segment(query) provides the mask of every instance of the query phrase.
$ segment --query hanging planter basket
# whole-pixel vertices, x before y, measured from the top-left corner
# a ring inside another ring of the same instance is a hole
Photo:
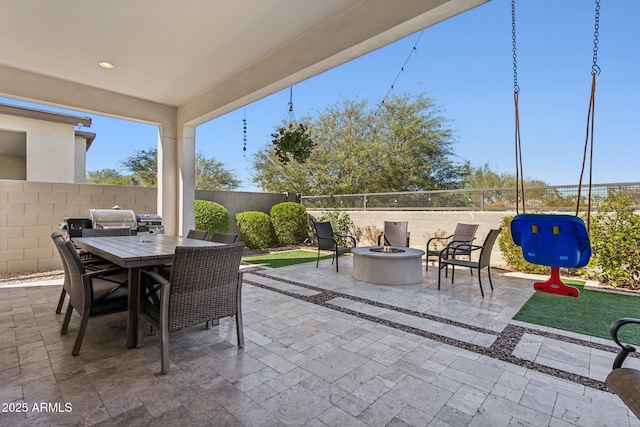
[[[272,134],[272,142],[274,151],[280,162],[286,164],[292,159],[299,163],[304,163],[309,157],[313,148],[317,145],[312,139],[308,132],[308,127],[302,123],[291,123],[287,126],[279,127],[276,132]]]

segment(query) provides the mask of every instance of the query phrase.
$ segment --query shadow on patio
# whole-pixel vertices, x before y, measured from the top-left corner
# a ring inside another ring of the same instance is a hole
[[[208,331],[202,325],[172,334],[170,373],[160,376],[159,336],[146,337],[144,349],[125,349],[125,313],[91,319],[80,356],[70,356],[80,318],[74,314],[68,336],[59,335],[63,315],[54,315],[61,285],[29,284],[0,287],[0,403],[0,425],[178,425],[273,426],[284,425],[329,426],[508,426],[517,425],[638,426],[640,422],[603,383],[617,351],[610,341],[525,324],[511,320],[532,293],[531,281],[494,271],[494,290],[481,299],[476,278],[461,269],[453,286],[447,279],[437,291],[437,268],[425,273],[422,284],[399,286],[372,285],[352,280],[352,257],[342,257],[340,274],[324,259],[317,270],[312,262],[274,269],[248,267],[244,276],[243,303],[246,348],[237,349],[234,320],[226,319]],[[42,403],[48,403],[49,412],[33,410]],[[637,357],[628,364],[640,367]],[[26,402],[26,412],[16,412]]]

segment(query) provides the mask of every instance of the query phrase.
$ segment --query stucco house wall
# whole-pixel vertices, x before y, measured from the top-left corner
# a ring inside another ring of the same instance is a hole
[[[16,179],[37,182],[86,183],[86,150],[96,136],[87,132],[77,132],[75,126],[75,116],[44,112],[39,110],[2,104],[0,112],[0,158],[0,179]],[[77,122],[87,122],[88,118],[77,117]],[[30,113],[38,118],[27,117]],[[8,143],[7,138],[13,140]]]

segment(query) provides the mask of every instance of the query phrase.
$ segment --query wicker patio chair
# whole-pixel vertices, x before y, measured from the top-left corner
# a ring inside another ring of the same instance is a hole
[[[475,234],[479,224],[468,224],[458,223],[453,234],[445,237],[433,237],[428,240],[426,246],[426,269],[428,272],[429,257],[434,256],[440,257],[444,253],[448,254],[453,252],[444,252],[443,250],[435,248],[436,241],[445,241],[446,245],[445,248],[455,248],[461,245],[470,245],[475,238]],[[466,256],[470,259],[470,251],[461,247],[460,249],[455,252],[456,256]],[[434,248],[430,249],[432,241],[434,244]]]
[[[79,354],[89,318],[95,316],[109,314],[128,310],[128,286],[118,281],[105,280],[112,273],[121,280],[126,280],[126,274],[124,278],[120,269],[110,269],[87,272],[73,243],[64,239],[59,235],[53,239],[60,254],[65,272],[65,280],[64,285],[70,297],[61,330],[61,335],[66,335],[73,310],[75,309],[81,317],[80,325],[72,352],[74,356]]]
[[[142,346],[143,342],[142,323],[140,319],[144,319],[161,332],[161,373],[166,374],[169,370],[169,333],[193,325],[203,323],[235,315],[238,343],[238,347],[244,347],[244,342],[241,303],[242,275],[239,268],[244,247],[243,242],[228,245],[197,247],[176,247],[171,273],[168,279],[153,271],[142,270],[139,320],[138,346]]]
[[[448,246],[444,249],[439,257],[438,286],[438,290],[440,290],[441,270],[445,268],[445,275],[447,274],[448,266],[452,266],[452,283],[453,283],[455,271],[455,266],[465,267],[478,270],[478,279],[482,297],[484,298],[484,294],[482,286],[481,275],[481,270],[486,267],[491,290],[493,291],[493,287],[490,272],[490,261],[492,249],[501,229],[491,229],[485,239],[483,245],[478,245],[462,244],[456,247]],[[480,250],[479,260],[477,262],[458,259],[456,257],[456,251],[463,250],[470,253],[477,250]]]
[[[98,270],[103,270],[112,268],[116,268],[116,266],[108,261],[94,255],[82,251],[78,251],[83,264],[87,270],[95,271]],[[130,228],[98,229],[92,229],[82,228],[82,237],[96,237],[119,236],[130,236]],[[61,314],[68,287],[66,285],[68,275],[65,269],[65,285],[62,290],[56,310],[56,314]],[[55,244],[55,238],[60,235],[54,232],[51,236]]]
[[[211,235],[210,240],[214,242],[229,244],[235,243],[237,242],[239,237],[237,233],[229,233],[213,232]]]
[[[206,230],[202,231],[196,230],[189,230],[189,231],[186,237],[192,239],[202,240],[206,240],[207,234],[208,236],[208,231]]]
[[[338,256],[345,253],[349,253],[352,249],[356,247],[356,241],[353,236],[345,235],[339,235],[334,233],[330,222],[314,222],[314,227],[316,231],[316,235],[318,242],[318,255],[316,267],[317,269],[319,262],[321,250],[328,250],[333,252],[332,261],[332,265],[335,259],[336,271],[338,273]],[[345,242],[344,246],[338,245],[341,241]]]
[[[409,247],[410,239],[410,233],[408,230],[408,221],[384,221],[384,230],[378,237],[378,246],[396,246]]]

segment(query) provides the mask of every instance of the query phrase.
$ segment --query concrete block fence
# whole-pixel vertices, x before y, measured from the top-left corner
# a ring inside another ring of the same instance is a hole
[[[130,209],[137,213],[157,213],[157,194],[155,188],[36,182],[13,180],[0,180],[0,274],[39,270],[61,269],[61,263],[50,236],[52,232],[59,231],[59,222],[66,217],[85,217],[88,208],[104,209],[118,205],[125,209]],[[478,212],[464,211],[460,212],[408,211],[348,211],[356,226],[363,227],[372,226],[382,229],[384,221],[408,221],[411,237],[410,246],[424,251],[427,240],[441,229],[451,234],[458,222],[478,223],[477,242],[481,244],[489,229],[499,226],[502,217],[513,214],[508,212]],[[253,210],[269,213],[272,205],[287,201],[298,201],[294,193],[276,194],[272,193],[197,190],[196,199],[211,200],[229,209],[231,232],[236,232],[235,213]],[[496,244],[491,263],[498,266],[504,265],[501,254]],[[319,217],[323,211],[308,210],[311,216]]]
[[[0,273],[13,273],[37,270],[47,271],[62,268],[60,259],[50,236],[53,231],[60,232],[59,224],[62,219],[68,217],[86,217],[87,209],[108,209],[118,205],[124,209],[130,209],[137,213],[157,213],[157,188],[37,182],[14,180],[0,180]],[[196,199],[210,200],[220,204],[229,210],[231,232],[237,232],[234,214],[245,211],[254,210],[268,213],[274,204],[287,201],[299,201],[294,193],[267,193],[197,190]]]
[[[388,211],[365,211],[349,210],[348,214],[356,226],[363,228],[367,226],[374,226],[383,231],[384,221],[408,221],[408,230],[410,234],[410,247],[418,249],[425,250],[427,240],[435,235],[438,231],[443,230],[448,235],[452,234],[458,222],[459,223],[479,224],[474,243],[481,245],[490,229],[499,228],[503,217],[515,215],[515,212],[473,211],[400,211],[396,210]],[[502,267],[506,266],[497,242],[492,251],[491,266]],[[307,210],[309,214],[315,217],[321,216],[324,211],[314,210]],[[372,242],[362,242],[362,244],[372,244]]]
[[[124,209],[130,209],[137,213],[155,213],[157,209],[156,188],[110,186],[63,183],[51,183],[11,180],[0,180],[0,273],[11,273],[35,270],[52,270],[61,268],[61,262],[50,236],[53,231],[60,232],[59,223],[64,217],[86,217],[86,211],[90,208],[102,209],[111,208],[117,204]]]

